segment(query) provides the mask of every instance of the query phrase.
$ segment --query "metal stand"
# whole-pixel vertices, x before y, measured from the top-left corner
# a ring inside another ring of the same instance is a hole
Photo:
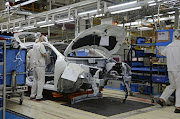
[[[3,54],[3,88],[2,92],[3,100],[2,115],[2,119],[5,119],[6,105],[6,40],[0,40],[0,43],[3,43],[3,49],[4,47]]]

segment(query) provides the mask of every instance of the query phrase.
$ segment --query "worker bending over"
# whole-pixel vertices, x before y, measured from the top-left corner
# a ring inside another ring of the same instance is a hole
[[[45,81],[45,63],[46,51],[44,45],[42,44],[43,40],[43,36],[39,33],[37,33],[36,36],[38,39],[37,39],[35,44],[33,46],[33,65],[34,69],[33,76],[34,78],[32,87],[31,92],[30,98],[32,99],[41,100],[43,98],[42,94]]]
[[[165,103],[175,90],[176,90],[176,101],[175,105],[176,107],[174,113],[180,113],[180,30],[177,30],[173,33],[177,35],[175,35],[176,40],[170,44],[163,50],[161,54],[167,57],[167,64],[168,74],[170,85],[166,87],[166,88],[162,94],[160,98],[157,102],[159,104],[163,107]]]

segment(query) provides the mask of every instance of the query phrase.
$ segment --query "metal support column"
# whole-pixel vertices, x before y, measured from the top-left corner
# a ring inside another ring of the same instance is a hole
[[[3,117],[2,119],[5,119],[6,105],[6,41],[4,40],[2,41],[0,41],[2,44],[3,42],[3,48],[4,46],[3,52],[4,56],[3,54],[3,112],[2,110],[3,114],[2,113]]]
[[[175,10],[175,20],[174,25],[175,29],[179,29],[179,9],[177,7]]]
[[[52,8],[52,1],[50,0],[49,3],[49,10],[53,9]],[[52,27],[48,26],[48,38],[50,38],[50,28]]]
[[[78,35],[79,29],[79,20],[78,16],[77,9],[75,9],[75,19],[74,17],[75,23],[75,37],[79,36]]]

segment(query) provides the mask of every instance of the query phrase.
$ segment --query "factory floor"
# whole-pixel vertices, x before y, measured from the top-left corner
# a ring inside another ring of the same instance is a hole
[[[145,108],[132,111],[114,115],[108,117],[85,111],[62,105],[66,102],[60,101],[46,100],[42,101],[30,100],[29,97],[25,96],[24,101],[22,105],[19,105],[19,98],[13,97],[15,98],[8,99],[7,104],[7,109],[17,112],[36,119],[180,119],[180,114],[176,114],[172,111],[174,111],[174,106],[167,106],[163,108],[156,104],[153,105],[155,106],[152,106]],[[103,93],[105,97],[109,97],[122,98],[122,96],[123,92],[115,90],[104,89]],[[151,103],[148,96],[143,96],[147,98],[140,98],[136,96],[129,96],[128,99],[129,100],[147,103]]]

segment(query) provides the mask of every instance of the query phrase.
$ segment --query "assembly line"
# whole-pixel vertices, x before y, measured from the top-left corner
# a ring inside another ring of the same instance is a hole
[[[179,53],[180,49],[180,24],[179,20],[180,4],[180,0],[79,0],[1,0],[0,3],[0,95],[0,119],[93,119],[91,118],[101,119],[180,119],[180,76],[179,71],[180,65],[179,61],[180,57]]]

